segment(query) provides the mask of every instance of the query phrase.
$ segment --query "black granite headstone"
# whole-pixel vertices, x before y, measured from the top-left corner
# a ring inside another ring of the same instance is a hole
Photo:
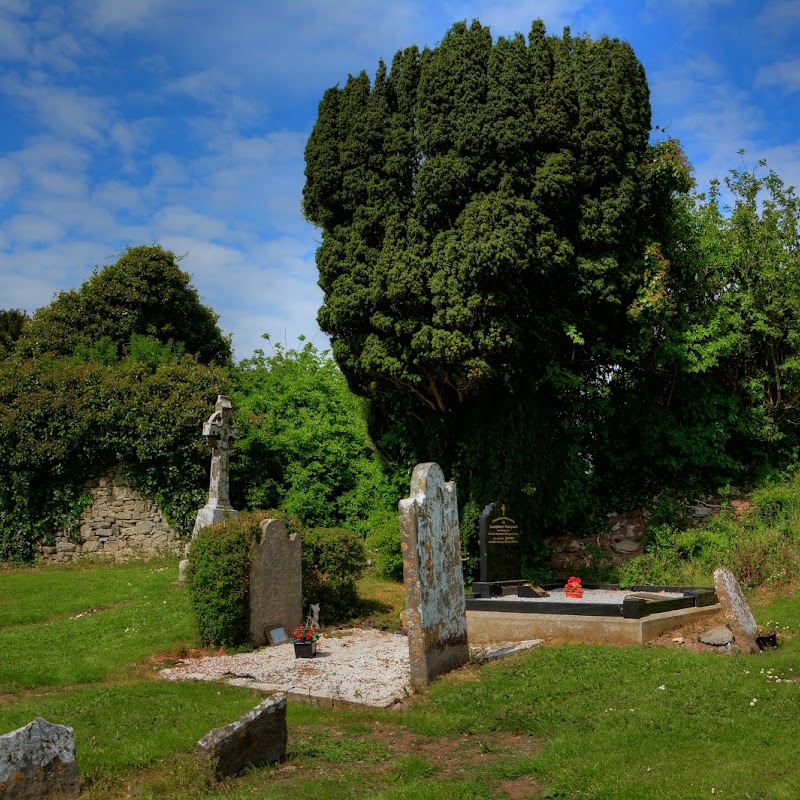
[[[486,507],[480,517],[479,524],[480,558],[480,580],[484,582],[489,581],[521,580],[520,530],[517,522],[512,516],[508,505],[504,503],[493,503]]]

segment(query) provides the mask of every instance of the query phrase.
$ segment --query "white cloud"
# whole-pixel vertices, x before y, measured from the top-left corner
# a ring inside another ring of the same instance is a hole
[[[757,17],[757,22],[763,33],[773,40],[780,39],[793,34],[800,25],[800,4],[795,0],[772,0],[764,4]]]
[[[29,38],[27,27],[17,16],[24,11],[22,4],[4,3],[0,8],[0,59],[6,61],[22,60],[28,56]]]
[[[71,88],[59,87],[47,82],[45,78],[30,80],[24,80],[14,75],[8,75],[0,83],[0,90],[16,99],[19,104],[31,108],[40,122],[45,128],[62,136],[90,141],[96,143],[101,141],[108,127],[112,113],[109,102],[100,97],[88,95]]]
[[[125,32],[140,30],[145,30],[162,14],[166,14],[181,4],[177,4],[171,0],[137,0],[133,2],[122,2],[118,0],[84,0],[76,5],[87,16],[89,24],[100,31],[107,33],[120,31]]]
[[[768,64],[760,67],[756,75],[755,82],[755,87],[776,87],[788,93],[800,91],[800,59],[796,58]]]

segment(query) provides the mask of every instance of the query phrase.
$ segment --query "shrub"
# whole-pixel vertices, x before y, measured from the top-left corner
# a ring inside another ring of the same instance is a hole
[[[398,513],[388,511],[377,511],[370,514],[366,522],[368,531],[366,539],[366,546],[374,566],[376,574],[385,579],[399,581],[403,580],[403,566]]]
[[[303,590],[304,604],[319,603],[326,623],[345,618],[352,614],[357,604],[356,581],[362,576],[366,561],[363,541],[353,532],[343,528],[318,528],[308,529],[303,537],[302,557],[303,561]]]
[[[249,615],[249,569],[252,545],[257,536],[261,519],[265,518],[257,512],[246,512],[201,530],[191,543],[187,580],[190,602],[201,645],[237,646],[247,642]]]
[[[258,539],[261,520],[278,519],[285,523],[288,533],[300,532],[302,541],[303,607],[307,608],[311,602],[320,603],[327,623],[347,617],[355,607],[357,600],[356,581],[362,574],[365,561],[363,543],[353,532],[339,528],[317,528],[305,530],[298,519],[281,511],[270,510],[244,512],[200,531],[191,544],[187,578],[190,600],[200,644],[235,647],[247,644],[249,627],[249,571],[252,545]]]

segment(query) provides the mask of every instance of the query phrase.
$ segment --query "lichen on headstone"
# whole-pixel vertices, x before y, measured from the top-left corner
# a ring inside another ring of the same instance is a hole
[[[52,794],[70,797],[79,796],[80,785],[75,748],[74,731],[72,727],[50,723],[40,716],[25,726],[0,737],[0,799],[5,800],[22,800],[45,797]]]
[[[253,545],[249,581],[250,623],[250,643],[255,646],[262,646],[268,642],[268,628],[278,626],[289,632],[302,622],[302,569],[301,536],[296,532],[288,536],[284,523],[275,519],[267,519],[260,522],[260,539]]]
[[[721,567],[714,571],[714,580],[715,590],[729,627],[733,633],[736,643],[743,652],[754,653],[760,651],[756,640],[758,633],[758,627],[742,592],[738,581],[729,569]]]
[[[399,510],[405,587],[411,682],[416,687],[425,686],[435,677],[467,662],[469,658],[465,599],[463,583],[456,487],[454,482],[445,482],[441,467],[431,462],[417,465],[412,473],[410,497],[399,502]]]
[[[288,735],[286,721],[286,697],[282,695],[273,695],[242,716],[239,720],[211,731],[198,742],[199,748],[212,762],[215,775],[218,779],[239,774],[252,767],[257,767],[281,761],[286,757]]]

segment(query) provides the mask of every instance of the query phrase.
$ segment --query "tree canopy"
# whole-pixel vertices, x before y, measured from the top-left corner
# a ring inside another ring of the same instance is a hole
[[[112,358],[121,357],[134,335],[151,336],[163,343],[175,344],[204,363],[228,364],[231,359],[231,341],[222,335],[217,324],[218,316],[208,307],[201,304],[197,290],[191,285],[191,276],[179,268],[177,256],[157,245],[128,248],[116,262],[94,272],[93,276],[78,289],[61,292],[49,306],[38,310],[25,328],[17,343],[17,349],[24,356],[49,354],[62,356],[96,346],[103,340],[111,346]]]
[[[19,309],[0,309],[0,358],[4,357],[11,352],[17,340],[21,335],[23,329],[28,320],[27,312]]]
[[[598,350],[607,352],[624,342],[628,323],[625,312],[640,285],[645,246],[653,240],[654,163],[659,157],[648,145],[650,111],[645,73],[628,44],[615,40],[547,36],[542,22],[534,22],[527,41],[520,35],[493,43],[488,27],[456,23],[434,50],[409,48],[396,54],[389,70],[382,62],[371,84],[365,72],[325,92],[306,150],[305,213],[324,233],[316,258],[325,299],[319,314],[320,327],[331,336],[334,355],[355,388],[366,393],[396,387],[437,412],[446,412],[498,381],[513,382],[520,373],[542,379],[553,364],[592,357],[591,369],[598,369]]]
[[[690,185],[689,168],[676,141],[651,144],[649,93],[644,71],[629,45],[614,39],[547,35],[542,21],[534,22],[529,34],[493,40],[489,29],[476,22],[455,24],[437,47],[420,51],[414,45],[396,54],[389,68],[381,61],[372,82],[364,72],[325,92],[306,150],[305,215],[323,231],[316,259],[324,298],[318,321],[331,338],[334,355],[353,389],[371,399],[375,438],[393,457],[439,461],[460,480],[461,499],[480,504],[506,496],[536,515],[570,505],[567,495],[584,494],[591,475],[591,452],[576,431],[591,428],[596,411],[587,401],[608,392],[609,377],[631,353],[642,327],[628,311],[650,291],[671,236],[672,204]],[[565,475],[573,475],[573,489],[565,490]]]

